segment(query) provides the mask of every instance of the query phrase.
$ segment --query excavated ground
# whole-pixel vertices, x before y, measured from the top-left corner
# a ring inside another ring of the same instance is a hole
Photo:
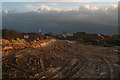
[[[3,80],[9,80],[6,78],[23,78],[25,79],[32,78],[40,80],[45,78],[49,80],[58,79],[71,79],[90,78],[102,79],[105,78],[120,78],[120,66],[119,61],[120,61],[118,57],[119,56],[117,52],[112,52],[111,53],[110,48],[104,47],[93,46],[79,45],[71,44],[61,40],[58,40],[53,43],[49,45],[39,48],[29,48],[9,50],[9,54],[7,54],[3,53],[3,59],[2,57],[3,65],[2,63],[3,76]]]

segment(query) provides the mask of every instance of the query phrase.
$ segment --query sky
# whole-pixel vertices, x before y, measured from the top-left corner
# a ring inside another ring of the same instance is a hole
[[[70,1],[66,0],[28,0],[30,1],[26,0],[2,0],[0,1],[7,2],[118,2],[120,0],[68,0]]]
[[[116,5],[118,4],[114,2],[110,3],[112,2],[96,2],[92,3],[94,2],[90,3],[81,3],[71,2],[73,3],[69,2],[66,3],[64,2],[57,3],[53,2],[48,3],[46,2],[39,3],[31,2],[32,3],[28,2],[7,2],[3,3],[3,4],[2,8],[3,6],[3,10],[9,10],[18,9],[22,11],[29,11],[28,5],[30,7],[36,7],[44,4],[45,5],[52,7],[59,8],[72,7],[78,7],[83,5],[88,4],[92,6],[97,6],[102,7],[114,5]]]
[[[22,32],[36,32],[39,30],[37,29],[42,29],[42,32],[49,32],[60,33],[63,31],[65,31],[69,33],[80,32],[96,33],[107,34],[117,34],[118,32],[118,7],[117,2],[3,2],[2,5],[2,28],[16,29]],[[4,0],[7,1],[9,0]],[[94,0],[90,0],[92,1]]]

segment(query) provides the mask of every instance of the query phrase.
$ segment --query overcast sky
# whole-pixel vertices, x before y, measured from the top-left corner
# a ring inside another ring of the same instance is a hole
[[[3,25],[2,23],[3,28],[16,29],[23,32],[36,32],[39,30],[37,29],[42,29],[42,32],[50,32],[59,33],[63,31],[70,33],[81,31],[84,32],[92,33],[111,34],[117,34],[118,32],[118,7],[117,2],[90,2],[92,3],[86,2],[83,3],[79,2],[58,2],[60,3],[54,2],[48,3],[44,2],[40,3],[32,2],[5,2],[2,4],[3,20]]]

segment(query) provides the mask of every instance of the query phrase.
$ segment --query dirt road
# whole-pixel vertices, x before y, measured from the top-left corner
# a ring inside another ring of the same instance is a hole
[[[115,78],[120,78],[120,65],[118,61],[120,61],[118,57],[118,53],[109,51],[110,48],[104,47],[93,46],[77,45],[65,42],[65,41],[58,40],[48,46],[43,47],[34,49],[35,48],[29,48],[14,50],[9,51],[9,54],[4,56],[3,57],[3,77],[4,79],[9,78],[36,78],[41,79],[45,78],[53,80],[51,79],[53,78],[58,79],[62,78],[69,79],[91,78],[101,79],[105,78],[109,78],[112,80]]]

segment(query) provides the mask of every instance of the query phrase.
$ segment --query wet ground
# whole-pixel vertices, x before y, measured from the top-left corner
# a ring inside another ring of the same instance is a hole
[[[78,45],[71,43],[69,43],[65,41],[57,40],[57,41],[49,45],[43,47],[37,48],[28,48],[12,50],[9,50],[7,54],[4,53],[2,61],[3,61],[3,79],[5,80],[9,80],[6,78],[30,78],[43,79],[45,78],[50,80],[55,79],[73,79],[88,78],[102,79],[107,78],[111,79],[120,78],[120,63],[119,56],[118,52],[110,51],[110,50],[114,48],[102,47],[94,46]]]

